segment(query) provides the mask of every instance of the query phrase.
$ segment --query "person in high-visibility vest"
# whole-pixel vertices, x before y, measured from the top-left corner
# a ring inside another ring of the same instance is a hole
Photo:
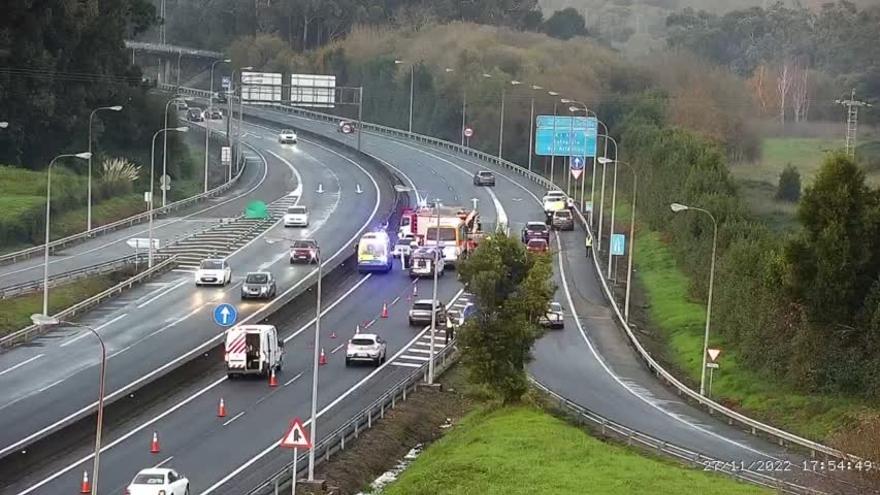
[[[592,237],[589,235],[587,235],[585,240],[586,256],[588,258],[590,257],[592,248]]]

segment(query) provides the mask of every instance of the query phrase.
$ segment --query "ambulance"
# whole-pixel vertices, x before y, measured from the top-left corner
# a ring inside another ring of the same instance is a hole
[[[366,233],[361,238],[357,246],[357,263],[358,271],[362,273],[376,271],[389,272],[393,267],[393,249],[390,238],[384,230]]]

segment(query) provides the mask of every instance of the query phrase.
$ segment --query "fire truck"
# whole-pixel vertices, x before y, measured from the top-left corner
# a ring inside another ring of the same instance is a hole
[[[459,207],[434,205],[420,207],[408,213],[408,225],[400,228],[402,234],[410,233],[418,239],[420,246],[438,246],[442,248],[444,259],[453,264],[463,255],[476,248],[476,239],[479,235],[481,226],[478,211]]]

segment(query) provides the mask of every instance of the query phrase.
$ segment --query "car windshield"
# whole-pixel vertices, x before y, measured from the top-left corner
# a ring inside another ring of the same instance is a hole
[[[398,240],[396,244],[400,246],[404,246],[409,247],[411,243],[411,239],[407,238],[402,238]]]
[[[431,304],[430,302],[426,302],[420,303],[418,302],[413,304],[412,309],[417,310],[424,310],[429,311],[433,308],[431,308]]]
[[[540,224],[534,224],[532,225],[528,225],[527,227],[529,231],[535,232],[539,232],[547,230],[546,225]]]
[[[282,131],[282,134],[286,135],[290,135],[294,134],[294,131],[290,130],[286,130]]]
[[[482,171],[478,174],[482,177],[491,177],[492,175],[492,173],[488,171]]]
[[[288,208],[287,213],[292,214],[305,214],[307,210],[305,206],[292,206]]]
[[[313,247],[310,241],[295,241],[292,247],[298,249],[308,249]]]
[[[164,474],[137,474],[132,483],[132,484],[145,485],[160,485],[164,484]]]
[[[374,340],[370,338],[353,338],[351,342],[354,345],[368,346],[376,344]]]
[[[561,304],[557,302],[551,302],[549,306],[549,311],[552,312],[556,313],[560,313],[563,311],[562,308]]]
[[[456,229],[453,227],[439,227],[439,241],[456,241]],[[437,239],[438,231],[437,227],[429,227],[426,232],[425,239],[428,240],[433,241]]]
[[[223,268],[223,262],[216,260],[203,260],[200,265],[200,269],[218,270]]]
[[[563,210],[562,211],[558,211],[553,214],[558,218],[562,218],[567,219],[571,217],[571,213],[569,211]]]
[[[263,284],[268,282],[269,278],[268,274],[260,273],[255,273],[251,274],[248,274],[246,278],[246,283],[251,284]]]

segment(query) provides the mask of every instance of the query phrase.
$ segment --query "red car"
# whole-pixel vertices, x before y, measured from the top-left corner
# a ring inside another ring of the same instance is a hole
[[[527,242],[526,247],[527,251],[535,253],[547,253],[549,250],[549,246],[548,242],[544,239],[540,238],[532,238]]]

